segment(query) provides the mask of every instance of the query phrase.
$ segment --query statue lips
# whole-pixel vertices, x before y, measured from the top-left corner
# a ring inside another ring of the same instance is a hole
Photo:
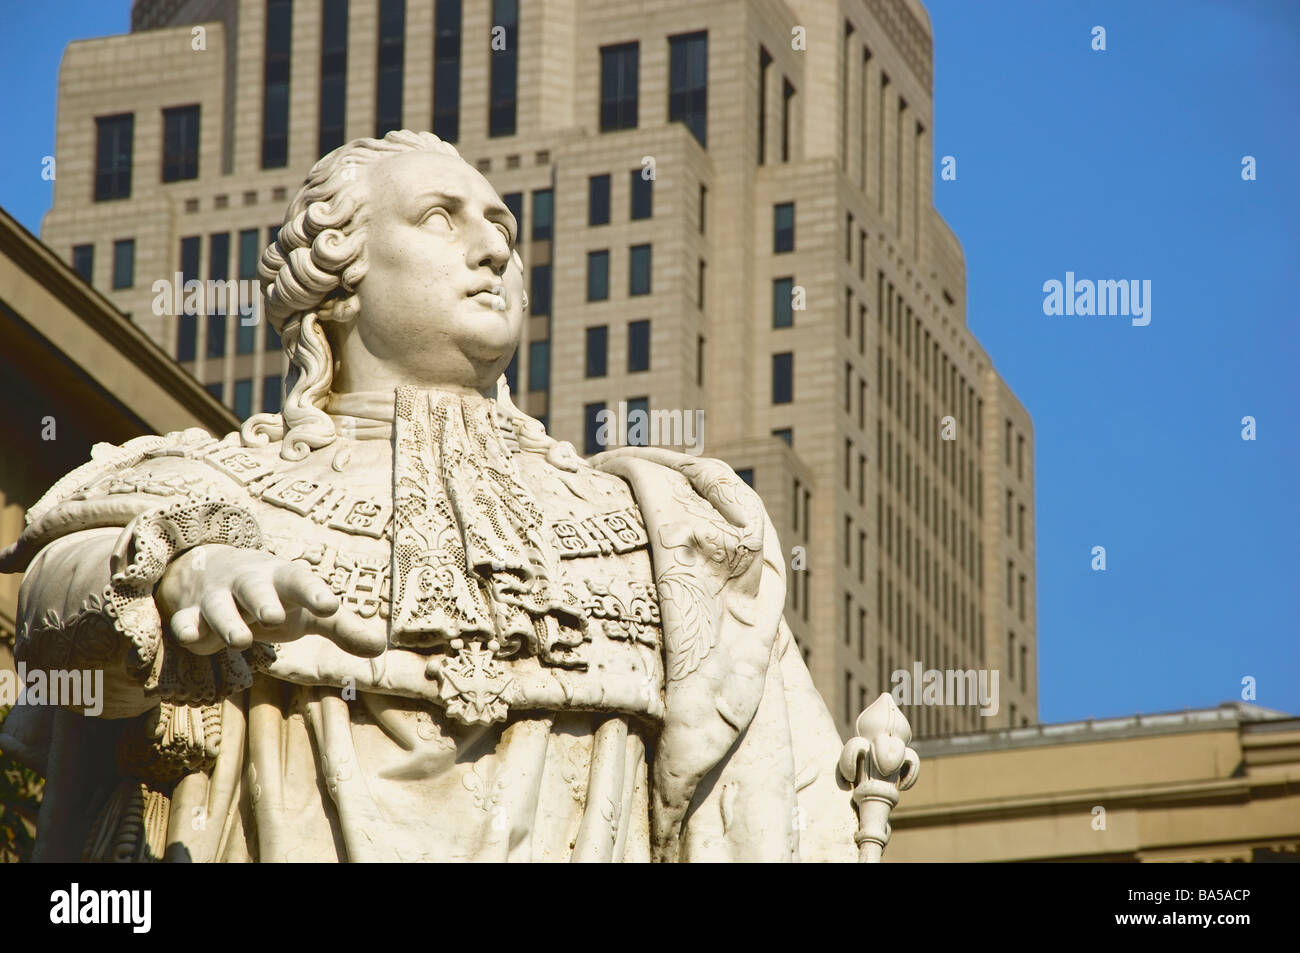
[[[500,282],[489,285],[481,286],[468,292],[467,296],[496,311],[506,311],[508,306],[504,285]]]

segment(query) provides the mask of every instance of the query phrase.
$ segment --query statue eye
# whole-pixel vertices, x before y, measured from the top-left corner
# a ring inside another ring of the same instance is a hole
[[[430,221],[436,218],[441,218],[446,228],[451,229],[452,225],[450,216],[446,208],[442,206],[434,206],[427,211],[421,220],[420,225],[423,226],[430,223]]]
[[[497,228],[501,231],[510,249],[514,247],[514,238],[509,228],[500,223],[495,223]]]

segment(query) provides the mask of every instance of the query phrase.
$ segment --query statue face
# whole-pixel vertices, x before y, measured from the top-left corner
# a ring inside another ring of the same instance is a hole
[[[415,384],[460,386],[483,390],[491,386],[509,362],[522,331],[523,278],[518,268],[510,266],[518,225],[493,188],[479,172],[457,157],[421,151],[387,157],[368,169],[367,271],[356,290],[359,308],[356,330],[366,350],[400,377]]]

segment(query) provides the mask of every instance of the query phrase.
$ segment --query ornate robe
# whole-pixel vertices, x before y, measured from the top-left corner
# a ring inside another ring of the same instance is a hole
[[[97,448],[92,461],[62,480],[28,514],[28,529],[0,559],[9,572],[30,566],[20,599],[17,656],[31,669],[104,668],[107,699],[99,719],[64,709],[18,706],[4,724],[0,745],[48,777],[36,848],[40,859],[299,860],[853,860],[856,817],[836,766],[841,742],[783,621],[784,559],[760,500],[725,464],[659,450],[628,447],[582,462],[567,444],[521,438],[523,417],[492,400],[402,388],[395,394],[334,399],[338,440],[298,461],[283,460],[278,441],[262,447],[193,430]],[[152,591],[170,559],[201,542],[253,547],[309,565],[356,615],[385,634],[388,649],[377,660],[352,656],[321,635],[199,657],[176,644],[159,617]]]

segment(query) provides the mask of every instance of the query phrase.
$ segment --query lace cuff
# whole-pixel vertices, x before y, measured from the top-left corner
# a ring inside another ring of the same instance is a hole
[[[210,657],[193,654],[164,636],[164,630],[153,592],[168,565],[185,551],[207,543],[259,550],[263,544],[258,522],[247,510],[223,500],[209,498],[143,513],[125,527],[110,560],[111,581],[105,590],[105,611],[127,644],[126,670],[150,694],[178,704],[209,705],[251,686],[254,671],[264,670],[276,659],[275,649],[258,641],[242,652],[227,646]]]

